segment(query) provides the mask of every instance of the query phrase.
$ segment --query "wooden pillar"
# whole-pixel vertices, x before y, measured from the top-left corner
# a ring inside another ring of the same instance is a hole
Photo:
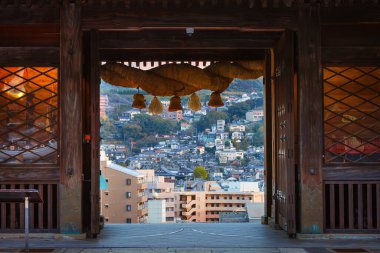
[[[272,147],[272,119],[271,115],[272,95],[271,64],[271,54],[269,48],[266,52],[265,56],[264,77],[265,75],[264,84],[264,116],[265,146],[265,159],[264,163],[265,167],[265,200],[264,213],[265,217],[262,223],[267,224],[269,223],[268,219],[272,216],[272,198],[273,194],[272,189],[272,168],[273,170],[272,161],[273,157],[272,156],[273,152]]]
[[[100,231],[99,223],[100,215],[100,152],[100,71],[99,48],[99,34],[97,30],[91,30],[90,33],[90,86],[91,120],[91,234],[94,238]]]
[[[323,193],[322,170],[323,130],[323,109],[322,78],[321,53],[321,36],[320,13],[319,4],[307,4],[301,3],[299,15],[298,52],[298,85],[299,113],[298,117],[299,123],[299,155],[300,183],[299,188],[301,201],[299,210],[300,232],[313,234],[318,233],[323,233]]]
[[[65,0],[61,2],[60,19],[60,183],[59,192],[60,210],[59,214],[60,232],[67,234],[75,234],[82,233],[82,93],[81,83],[82,67],[82,47],[81,18],[80,1],[73,1]]]

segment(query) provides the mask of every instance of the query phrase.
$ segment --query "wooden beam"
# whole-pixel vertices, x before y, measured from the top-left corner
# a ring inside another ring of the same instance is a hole
[[[23,24],[50,24],[52,23],[59,24],[59,6],[50,5],[40,6],[36,4],[32,4],[29,6],[14,6],[14,5],[4,8],[0,8],[0,25]]]
[[[9,47],[59,47],[59,24],[9,24],[7,25],[0,25],[0,35],[1,39],[0,42],[0,46]]]
[[[0,182],[23,182],[34,181],[32,182],[59,181],[59,167],[49,166],[38,166],[40,167],[33,166],[29,167],[27,166],[13,167],[15,166],[9,167],[3,167],[3,165],[0,169]]]
[[[297,10],[293,8],[261,9],[240,8],[239,10],[226,8],[220,9],[180,9],[142,8],[130,10],[126,8],[112,6],[101,8],[87,6],[83,8],[83,17],[82,21],[83,29],[88,30],[92,29],[107,30],[128,30],[133,31],[145,29],[182,28],[191,27],[196,28],[241,29],[264,30],[280,30],[286,28],[297,28]]]
[[[322,47],[332,47],[336,48],[341,47],[380,47],[380,33],[377,31],[380,31],[380,24],[374,24],[376,25],[368,24],[360,24],[358,25],[334,25],[322,26],[322,32],[321,36],[322,42]]]
[[[249,32],[227,31],[215,31],[195,30],[193,34],[191,35],[186,34],[185,28],[181,30],[144,31],[140,32],[104,32],[100,34],[100,48],[103,49],[212,49],[255,48],[269,48],[274,47],[276,41],[279,37],[279,33],[273,32],[257,32],[253,33]]]
[[[323,134],[323,108],[321,50],[320,9],[318,4],[302,4],[300,7],[300,14],[299,18],[300,26],[298,36],[298,100],[299,142],[299,166],[301,179],[299,188],[301,200],[300,209],[300,233],[323,233],[324,226],[323,219],[323,197],[322,166]]]
[[[380,5],[372,5],[374,6],[364,5],[359,4],[355,6],[346,6],[338,8],[330,7],[332,8],[321,8],[321,25],[334,25],[341,24],[339,25],[358,24],[380,24]]]
[[[0,65],[3,66],[42,66],[40,67],[47,66],[59,66],[59,51],[58,47],[0,47]]]
[[[60,196],[60,232],[67,234],[77,234],[82,232],[82,93],[81,83],[82,67],[82,36],[80,24],[81,12],[79,4],[68,0],[64,0],[61,5],[60,22],[60,29],[61,33],[60,44],[60,118],[60,186],[59,190]]]
[[[322,61],[324,65],[329,66],[349,66],[353,65],[360,66],[380,66],[380,46],[376,47],[348,47],[340,48],[328,47],[322,49]]]
[[[154,50],[100,50],[100,60],[103,61],[204,61],[219,60],[217,61],[226,60],[264,60],[264,50],[242,50],[244,49],[224,50],[203,49],[195,50],[166,50],[156,49]]]
[[[353,167],[324,167],[323,170],[323,179],[327,181],[361,181],[380,180],[380,171],[377,166],[355,166],[357,167],[351,166]]]

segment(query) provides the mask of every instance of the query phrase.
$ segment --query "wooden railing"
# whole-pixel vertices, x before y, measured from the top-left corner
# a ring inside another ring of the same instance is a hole
[[[325,181],[325,203],[324,201],[325,209],[325,224],[326,232],[362,233],[378,233],[380,230],[380,181],[329,181]]]
[[[43,183],[34,183],[10,184],[4,183],[0,184],[0,189],[37,189],[44,203],[30,204],[29,211],[30,209],[30,232],[57,232],[58,226],[58,187],[56,182],[45,182]],[[25,226],[24,221],[24,204],[18,203],[0,203],[0,233],[5,233],[22,232]]]

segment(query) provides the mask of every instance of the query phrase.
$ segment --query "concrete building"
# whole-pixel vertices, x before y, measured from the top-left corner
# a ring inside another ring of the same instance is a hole
[[[263,110],[251,110],[247,112],[246,113],[246,120],[249,121],[253,122],[260,121],[263,119],[264,115],[264,114]]]
[[[245,125],[236,125],[234,124],[229,126],[229,131],[232,132],[245,132]]]
[[[234,131],[236,132],[232,132],[231,139],[234,140],[240,140],[244,138],[244,133],[239,131]]]
[[[165,223],[166,221],[166,209],[165,200],[163,199],[151,199],[153,200],[148,200],[148,223]]]
[[[216,130],[219,132],[224,132],[225,128],[225,120],[217,120]]]
[[[108,107],[109,103],[108,95],[101,95],[100,98],[100,105],[99,103],[100,109],[100,117],[105,117],[106,115],[106,108]]]
[[[180,221],[195,222],[219,222],[219,212],[247,212],[246,204],[251,203],[264,203],[264,192],[237,192],[215,191],[201,191],[199,192],[175,192],[176,217],[179,217]]]
[[[145,193],[147,186],[144,174],[135,171],[113,163],[102,156],[101,165],[101,172],[108,185],[108,190],[101,190],[101,213],[104,217],[105,223],[145,223],[147,220],[147,202],[148,198]]]
[[[156,176],[154,170],[137,170],[137,172],[145,175],[147,184],[146,193],[149,200],[164,200],[165,204],[165,222],[174,222],[175,218],[174,201],[174,182],[166,182],[164,176]]]

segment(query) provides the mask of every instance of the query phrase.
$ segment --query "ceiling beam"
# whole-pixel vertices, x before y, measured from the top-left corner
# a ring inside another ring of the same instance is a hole
[[[245,8],[237,9],[177,9],[165,9],[143,8],[130,10],[126,8],[114,7],[113,6],[100,8],[83,7],[82,24],[82,29],[87,30],[92,29],[107,30],[139,31],[145,29],[183,29],[187,27],[192,27],[196,29],[204,28],[213,29],[234,29],[239,30],[244,29],[254,31],[280,31],[286,28],[291,28],[296,29],[297,23],[298,13],[296,9],[287,8],[265,9],[249,9]]]
[[[181,50],[163,49],[145,50],[147,49],[139,50],[134,49],[130,50],[110,49],[100,49],[100,60],[103,61],[169,61],[222,61],[245,60],[259,60],[264,59],[264,50],[260,49],[245,50],[243,49],[229,49],[225,50],[205,49],[193,49],[189,50],[183,49]]]
[[[219,31],[213,31],[195,30],[193,34],[187,34],[184,28],[183,30],[169,31],[153,31],[131,32],[102,32],[100,35],[100,48],[104,49],[186,49],[242,49],[269,48],[273,47],[280,34],[279,33],[259,32],[254,33],[231,31],[227,32]]]

